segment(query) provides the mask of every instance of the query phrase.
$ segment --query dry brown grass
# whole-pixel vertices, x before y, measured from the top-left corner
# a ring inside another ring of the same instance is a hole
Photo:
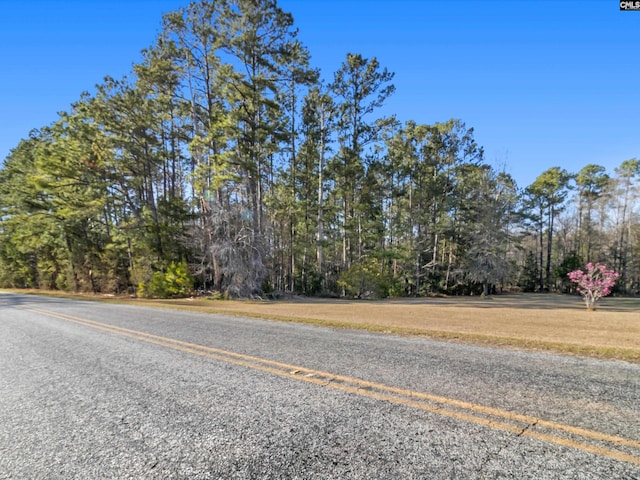
[[[210,312],[316,324],[339,328],[354,328],[402,334],[421,335],[437,338],[509,347],[542,350],[623,360],[640,364],[640,299],[624,298],[605,298],[594,312],[587,311],[579,297],[548,294],[508,294],[482,299],[475,297],[460,297],[371,301],[355,301],[297,298],[284,301],[214,301],[203,299],[163,300],[116,300],[134,303]]]

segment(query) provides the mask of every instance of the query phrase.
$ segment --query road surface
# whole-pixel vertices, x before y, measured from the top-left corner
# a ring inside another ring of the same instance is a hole
[[[0,293],[0,479],[500,479],[640,479],[640,365],[482,347],[423,339],[179,311]]]

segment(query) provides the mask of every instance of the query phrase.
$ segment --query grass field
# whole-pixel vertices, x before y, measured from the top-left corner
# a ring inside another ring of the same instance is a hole
[[[136,304],[256,317],[281,321],[290,321],[321,325],[336,328],[352,328],[406,335],[418,335],[447,340],[532,350],[543,350],[627,361],[640,364],[640,298],[604,298],[596,311],[587,311],[580,297],[554,294],[505,294],[482,299],[478,297],[461,297],[367,301],[296,298],[276,301],[215,301],[204,299],[152,300],[115,298],[107,300]]]

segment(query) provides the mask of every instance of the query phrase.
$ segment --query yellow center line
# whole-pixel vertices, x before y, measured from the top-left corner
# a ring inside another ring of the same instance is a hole
[[[640,442],[635,440],[568,425],[472,403],[426,393],[403,389],[360,379],[284,363],[157,335],[36,308],[24,308],[22,309],[76,323],[103,331],[176,350],[242,366],[280,376],[310,383],[354,394],[422,410],[455,419],[544,441],[635,464],[640,466],[640,456],[592,443],[597,442],[622,446],[640,451]],[[582,438],[578,440],[537,431],[543,428],[554,433],[563,433]]]

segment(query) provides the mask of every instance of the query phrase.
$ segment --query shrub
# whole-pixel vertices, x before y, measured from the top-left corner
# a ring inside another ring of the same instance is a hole
[[[346,271],[341,274],[337,283],[340,288],[344,289],[346,295],[358,298],[374,297],[377,298],[386,298],[389,294],[390,285],[388,280],[380,271],[380,267],[379,263],[372,259],[367,259],[353,265]]]
[[[606,265],[598,263],[594,265],[591,262],[586,265],[586,271],[578,270],[572,271],[567,275],[572,282],[577,284],[577,290],[583,297],[588,310],[595,310],[597,301],[601,298],[610,294],[613,287],[619,274],[613,270],[608,269]]]
[[[149,283],[141,282],[138,287],[138,295],[147,298],[168,298],[183,297],[189,295],[193,287],[193,279],[189,273],[186,261],[183,260],[179,263],[172,262],[166,270],[166,272],[155,272],[152,277]]]

